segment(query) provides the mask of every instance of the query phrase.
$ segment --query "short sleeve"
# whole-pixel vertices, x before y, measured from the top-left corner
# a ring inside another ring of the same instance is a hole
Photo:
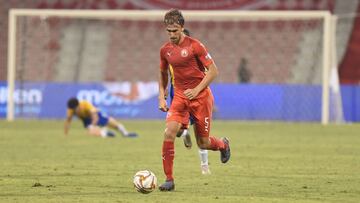
[[[205,47],[201,42],[197,41],[195,41],[192,46],[195,54],[204,66],[206,67],[214,63],[212,58],[210,54],[208,52]]]
[[[162,48],[160,51],[160,69],[163,70],[167,70],[168,68],[168,63],[165,57],[165,50]]]
[[[95,108],[91,103],[87,102],[85,102],[85,109],[86,109],[90,112],[92,113],[97,112],[96,106]]]

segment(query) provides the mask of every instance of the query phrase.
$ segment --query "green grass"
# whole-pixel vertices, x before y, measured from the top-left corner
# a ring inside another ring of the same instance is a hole
[[[68,138],[63,135],[63,121],[16,121],[12,124],[0,120],[0,202],[135,202],[161,202],[165,203],[204,202],[209,203],[232,202],[341,202],[360,202],[360,125],[331,125],[326,127],[316,124],[255,123],[215,121],[211,131],[216,135],[230,137],[232,156],[228,164],[220,164],[219,152],[209,152],[212,174],[208,176],[201,176],[197,150],[194,148],[190,150],[185,149],[181,140],[176,141],[175,171],[176,191],[165,193],[157,190],[147,195],[137,193],[132,186],[132,177],[137,170],[150,169],[156,174],[160,183],[165,179],[162,170],[161,151],[164,126],[164,121],[123,121],[130,130],[136,130],[141,136],[136,139],[126,139],[119,136],[113,139],[105,139],[88,136],[78,121],[74,122]],[[37,183],[42,186],[33,187]]]

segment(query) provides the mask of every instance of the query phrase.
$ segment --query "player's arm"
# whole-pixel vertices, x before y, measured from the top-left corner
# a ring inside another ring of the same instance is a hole
[[[67,116],[64,123],[64,134],[67,135],[69,131],[73,115],[74,114],[69,112],[68,111]]]
[[[160,110],[165,112],[169,110],[168,109],[166,101],[168,80],[168,71],[163,69],[160,69],[159,80],[159,97],[158,95],[159,103],[159,108]]]
[[[167,90],[168,82],[169,82],[168,69],[169,64],[168,63],[164,56],[164,51],[162,48],[160,51],[160,63],[159,80],[158,78],[159,86],[159,94],[158,98],[159,102],[159,110],[163,111],[164,112],[168,111],[167,103],[166,102]]]
[[[169,94],[168,86],[167,86],[164,91],[164,99],[166,100],[168,98]]]
[[[207,69],[207,71],[205,77],[203,79],[195,89],[197,89],[199,93],[200,92],[211,84],[211,83],[218,75],[218,69],[214,62],[212,63],[206,67]]]
[[[205,76],[202,80],[196,87],[192,89],[188,89],[184,91],[184,95],[189,99],[191,100],[195,98],[202,90],[209,86],[212,81],[217,77],[218,73],[218,69],[211,57],[203,45],[199,43],[195,43],[194,46],[194,51],[196,56],[207,69]]]
[[[184,91],[185,96],[189,99],[191,100],[195,98],[201,91],[210,85],[212,81],[216,78],[218,74],[218,70],[215,64],[213,63],[208,66],[207,67],[208,71],[207,71],[205,76],[202,80],[196,87],[192,89],[188,89]]]

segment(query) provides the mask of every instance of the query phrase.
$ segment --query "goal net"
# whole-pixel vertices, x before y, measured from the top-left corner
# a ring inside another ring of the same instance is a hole
[[[333,120],[341,120],[342,115],[338,115],[342,107],[336,102],[331,102],[333,97],[339,98],[340,94],[336,93],[330,97],[331,39],[331,16],[328,12],[248,11],[184,11],[185,27],[190,30],[191,36],[203,42],[216,62],[220,73],[217,79],[213,82],[212,87],[215,97],[216,110],[214,116],[220,119],[263,120],[271,120],[297,122],[318,122],[327,123]],[[84,10],[11,10],[9,24],[8,115],[9,121],[16,117],[42,117],[40,110],[31,111],[34,105],[50,100],[52,96],[45,96],[37,91],[31,91],[34,86],[40,87],[40,91],[46,91],[49,86],[58,84],[131,83],[156,83],[158,78],[159,50],[163,43],[168,40],[162,21],[165,11],[110,11],[100,10],[96,11]],[[60,95],[68,90],[66,86],[57,90],[55,95]],[[54,99],[54,111],[62,109]],[[157,108],[152,102],[147,108]],[[50,112],[47,117],[52,117]]]

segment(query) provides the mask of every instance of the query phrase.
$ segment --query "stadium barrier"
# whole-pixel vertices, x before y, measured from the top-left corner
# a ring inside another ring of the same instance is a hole
[[[128,82],[118,83],[86,83],[82,84],[74,83],[43,83],[24,83],[22,89],[15,90],[14,95],[14,99],[16,106],[14,117],[44,119],[61,119],[65,118],[67,98],[76,97],[80,99],[88,100],[108,114],[118,118],[135,119],[164,119],[166,115],[157,109],[158,102],[157,98],[158,92],[157,82],[138,82],[132,83]],[[215,104],[214,119],[254,120],[316,122],[321,119],[321,109],[315,106],[311,110],[306,103],[321,103],[321,85],[298,85],[246,84],[214,84],[211,86],[215,97]],[[351,85],[341,86],[344,113],[346,122],[356,122],[360,121],[360,87]],[[0,117],[5,119],[7,102],[6,98],[7,92],[7,87],[5,82],[0,82]],[[317,97],[304,97],[305,94],[312,95],[320,95]]]

